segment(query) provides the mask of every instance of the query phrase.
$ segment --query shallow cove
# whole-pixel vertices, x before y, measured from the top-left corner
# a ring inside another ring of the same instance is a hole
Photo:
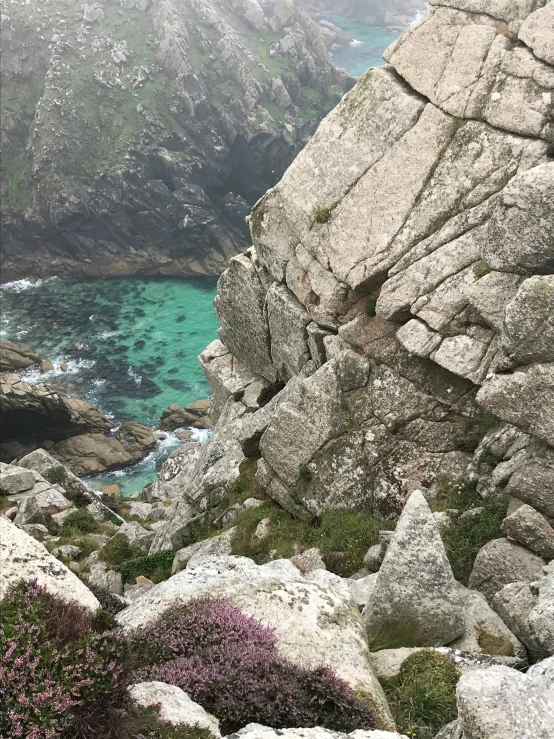
[[[354,37],[355,41],[345,45],[334,45],[331,50],[333,57],[333,64],[337,67],[342,67],[355,76],[361,76],[368,68],[383,65],[382,55],[385,50],[400,34],[392,30],[381,27],[364,25],[350,18],[336,15],[327,15],[327,19]]]
[[[182,406],[212,393],[200,367],[197,356],[217,335],[218,322],[213,307],[217,278],[174,279],[140,278],[81,280],[58,280],[54,278],[34,285],[25,281],[3,285],[0,290],[2,313],[2,335],[11,340],[26,343],[55,365],[55,371],[43,375],[36,369],[26,373],[26,380],[43,382],[62,392],[87,399],[118,424],[131,420],[150,425],[156,425],[163,410],[173,402]],[[173,437],[160,442],[158,449],[139,465],[120,472],[98,476],[90,480],[95,488],[116,481],[127,495],[155,479],[155,473],[169,452],[180,443]],[[70,366],[65,374],[58,367],[63,361]]]

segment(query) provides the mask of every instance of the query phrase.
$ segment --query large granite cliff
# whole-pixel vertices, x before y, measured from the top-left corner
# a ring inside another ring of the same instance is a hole
[[[287,0],[108,0],[102,3],[76,4],[70,0],[2,0],[2,280],[49,276],[99,276],[135,273],[174,274],[219,273],[231,256],[247,247],[249,239],[244,219],[255,200],[280,177],[308,139],[319,120],[354,82],[332,66],[318,24]]]
[[[388,66],[368,71],[320,126],[315,136],[274,188],[258,202],[249,221],[255,246],[233,260],[220,280],[216,308],[221,324],[220,339],[208,347],[200,359],[214,390],[214,415],[220,415],[213,437],[197,459],[187,459],[173,484],[181,499],[169,524],[157,535],[153,549],[175,544],[190,520],[223,498],[245,457],[257,457],[257,479],[267,494],[295,515],[309,519],[337,506],[370,509],[386,514],[400,512],[410,491],[422,488],[431,499],[441,482],[470,480],[484,496],[500,487],[552,517],[547,501],[554,493],[554,128],[552,92],[554,84],[554,3],[541,0],[435,0],[426,16],[387,51]]]

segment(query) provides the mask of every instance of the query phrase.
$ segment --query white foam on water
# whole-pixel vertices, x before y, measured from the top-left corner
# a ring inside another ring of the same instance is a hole
[[[212,433],[212,429],[202,429],[192,428],[192,440],[198,442],[206,442],[210,437]]]
[[[139,375],[131,364],[128,368],[127,373],[135,382],[138,385],[140,385],[142,381],[142,378],[140,374]]]
[[[3,291],[7,293],[20,293],[26,290],[39,287],[50,282],[58,281],[60,278],[54,276],[45,280],[38,279],[33,281],[26,279],[17,280],[5,283],[0,286],[0,291]]]
[[[104,331],[104,332],[100,334],[100,338],[104,340],[118,335],[119,331]]]
[[[353,47],[358,47],[366,44],[365,43],[365,42],[360,40],[354,39],[353,41],[348,44]]]
[[[44,373],[37,367],[33,367],[26,370],[22,375],[24,381],[30,384],[42,383],[47,384],[49,379],[56,377],[62,377],[68,375],[73,375],[77,374],[84,369],[91,369],[97,363],[93,360],[66,360],[58,358],[54,360],[51,360],[54,367],[52,371]],[[65,372],[60,369],[60,364],[67,363],[67,369]]]

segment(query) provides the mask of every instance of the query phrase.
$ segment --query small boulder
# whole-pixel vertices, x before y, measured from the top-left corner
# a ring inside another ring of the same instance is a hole
[[[131,545],[147,550],[152,542],[154,538],[155,533],[141,526],[138,522],[128,521],[121,525],[118,529],[116,535],[121,534],[126,537]]]
[[[41,373],[45,373],[50,372],[54,370],[54,368],[53,363],[49,360],[42,360],[39,365]]]
[[[68,368],[68,365],[65,363],[60,364],[60,367],[59,367],[62,372],[67,372]]]
[[[542,577],[542,568],[545,564],[544,560],[523,547],[506,539],[496,539],[487,543],[477,554],[469,580],[468,587],[473,590],[478,590],[484,594],[490,604],[494,596],[505,584],[516,582],[532,582]]]
[[[119,485],[115,484],[111,484],[101,488],[102,493],[106,495],[108,495],[115,496],[120,495],[120,489]]]
[[[35,484],[35,477],[32,471],[26,469],[18,466],[0,463],[0,489],[8,495],[14,495],[31,489]]]
[[[512,539],[548,561],[554,558],[554,530],[544,516],[527,504],[523,504],[504,520],[502,524],[502,530]]]
[[[321,551],[317,548],[312,548],[307,550],[306,550],[300,554],[291,557],[291,561],[300,571],[304,575],[315,570],[326,570],[326,566],[321,556]]]
[[[45,520],[44,515],[34,496],[29,496],[22,499],[19,503],[18,511],[14,520],[15,525],[20,527],[25,525],[34,524],[38,524],[45,525]]]
[[[76,546],[72,545],[63,545],[52,550],[51,554],[55,557],[59,559],[72,560],[76,560],[82,553],[82,549]]]
[[[554,656],[530,668],[525,675],[513,669],[502,666],[494,666],[484,670],[472,671],[461,676],[457,687],[458,718],[465,736],[483,739],[551,739],[554,734]]]
[[[129,687],[129,692],[134,702],[139,706],[146,708],[155,705],[159,707],[159,717],[161,721],[166,722],[174,726],[198,727],[209,731],[212,737],[217,739],[221,737],[218,720],[209,714],[198,704],[191,700],[187,694],[177,686],[155,681],[138,683]]]
[[[400,517],[378,574],[373,592],[364,612],[369,636],[390,635],[401,632],[409,636],[412,646],[441,646],[452,641],[464,633],[465,625],[463,602],[449,563],[435,519],[421,491],[414,491],[409,498]]]

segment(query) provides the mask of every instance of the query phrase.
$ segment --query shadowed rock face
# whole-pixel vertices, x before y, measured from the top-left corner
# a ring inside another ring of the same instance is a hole
[[[352,84],[350,76],[333,68],[318,25],[301,11],[278,2],[265,3],[228,0],[215,6],[210,0],[120,2],[96,8],[74,8],[61,0],[55,0],[45,7],[3,2],[2,71],[2,160],[3,280],[34,276],[94,276],[136,274],[181,275],[219,273],[232,255],[244,249],[250,239],[244,221],[250,206],[274,184],[306,142],[320,119]]]

